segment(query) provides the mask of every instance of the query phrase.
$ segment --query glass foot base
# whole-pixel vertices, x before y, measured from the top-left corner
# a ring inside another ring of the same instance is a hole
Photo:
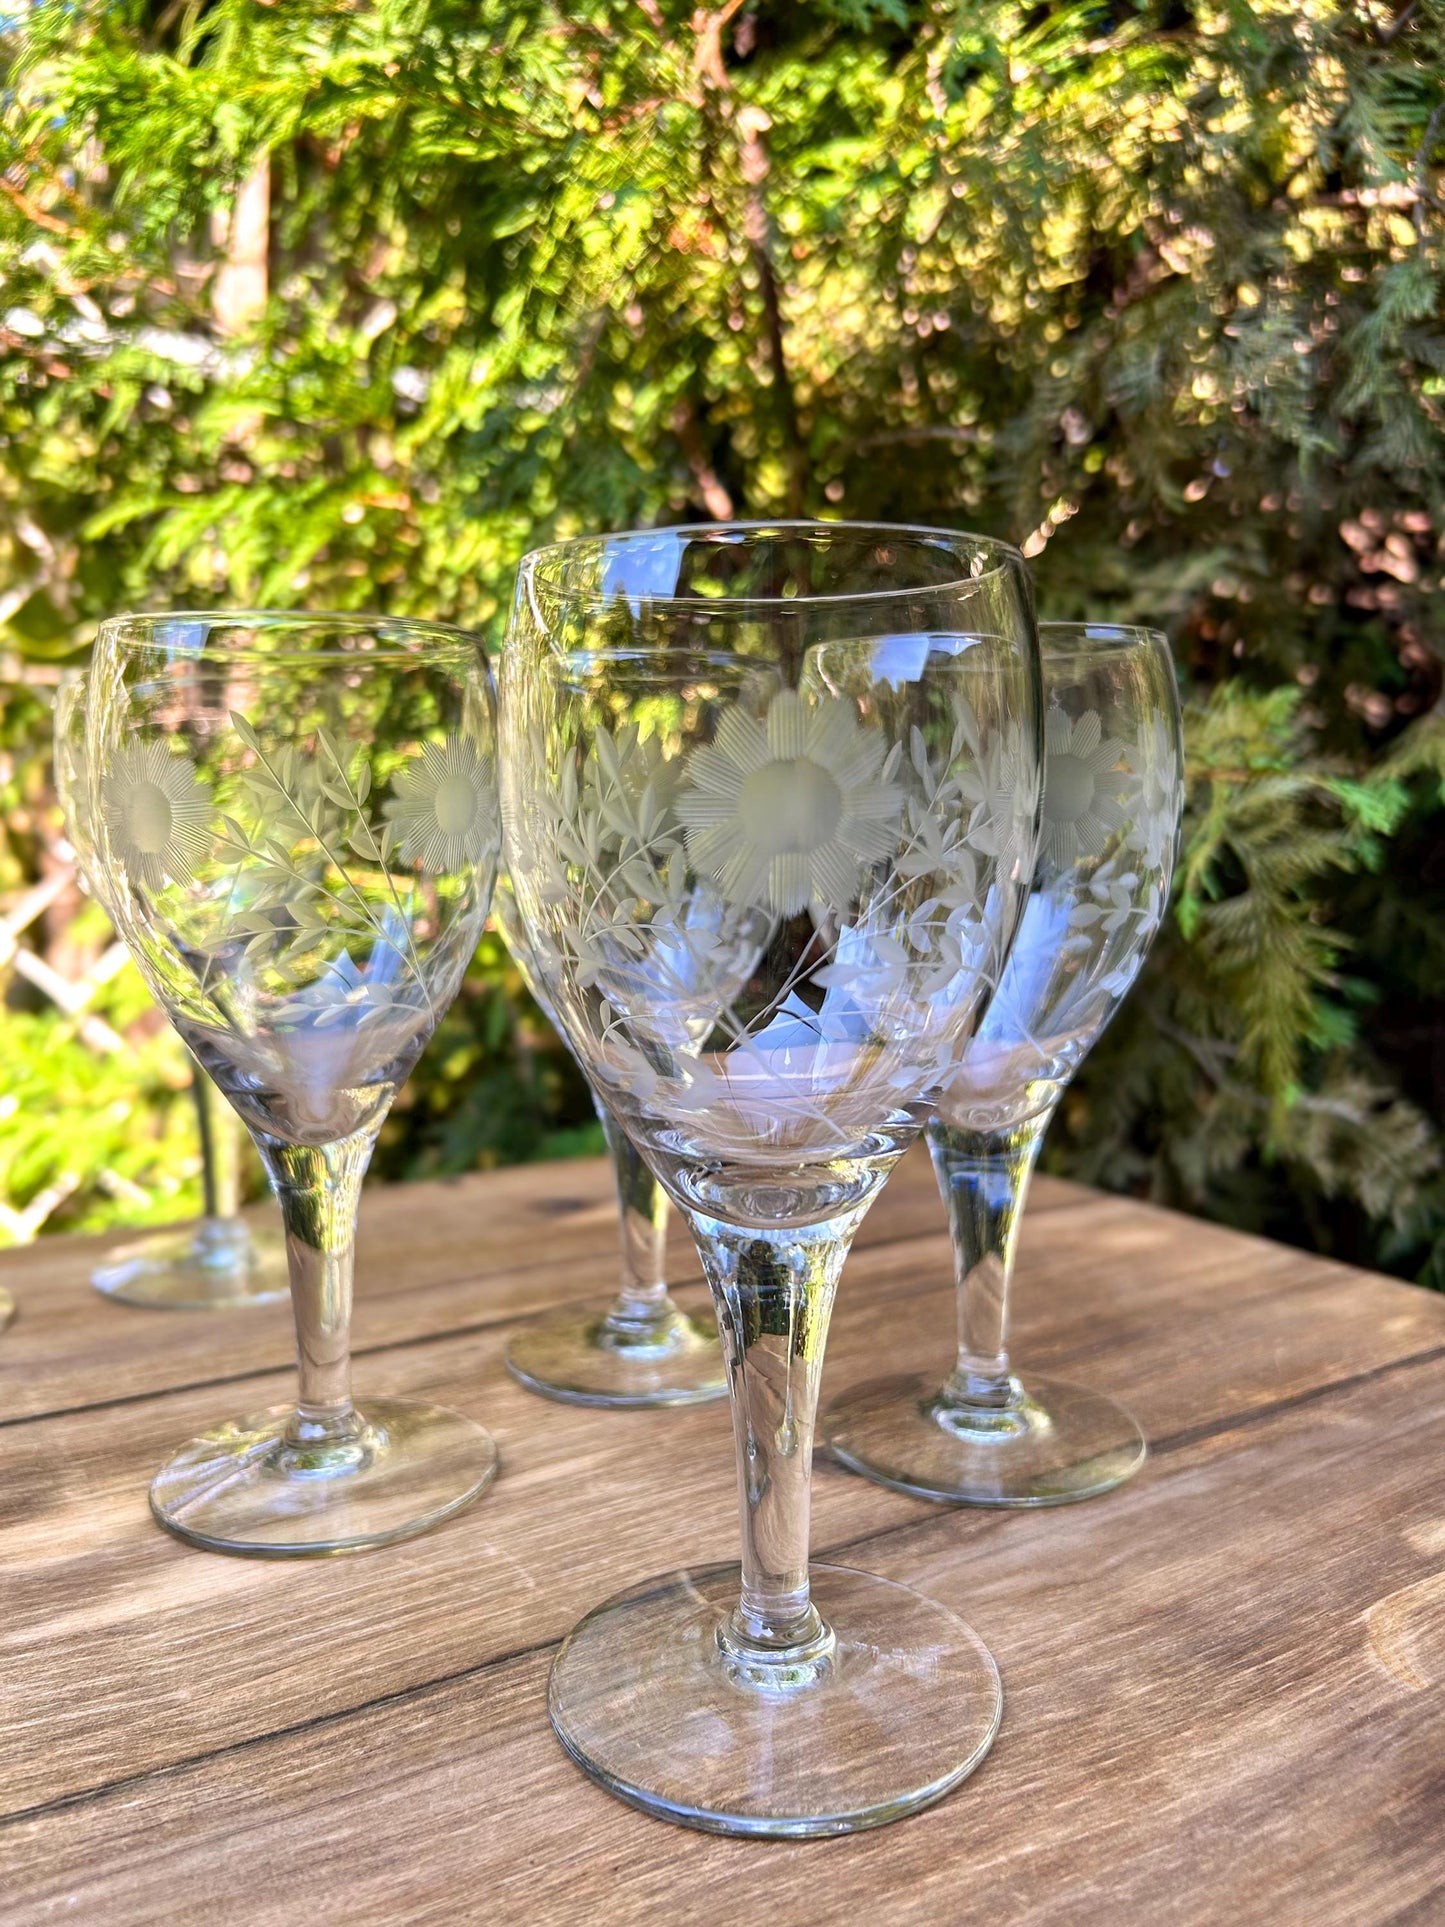
[[[284,1239],[279,1232],[253,1229],[240,1220],[204,1219],[198,1225],[178,1232],[157,1234],[116,1251],[91,1277],[96,1289],[114,1300],[146,1308],[211,1310],[276,1301],[288,1297],[289,1281]]]
[[[929,1499],[986,1506],[1027,1507],[1062,1504],[1097,1496],[1122,1483],[1143,1465],[1147,1448],[1141,1429],[1125,1409],[1101,1395],[1063,1381],[1035,1377],[1017,1386],[1019,1397],[1014,1406],[995,1412],[953,1404],[922,1377],[899,1377],[866,1383],[838,1397],[823,1414],[822,1430],[831,1451],[846,1466],[898,1491]]]
[[[15,1306],[12,1296],[4,1288],[0,1288],[0,1330],[4,1329],[14,1316]]]
[[[498,1460],[495,1442],[478,1424],[449,1409],[412,1400],[367,1399],[354,1438],[317,1446],[294,1445],[286,1436],[294,1414],[289,1407],[274,1407],[221,1425],[189,1442],[162,1469],[151,1485],[150,1502],[156,1521],[185,1541],[208,1550],[271,1557],[331,1555],[388,1544],[420,1533],[459,1512],[482,1493],[495,1476]]]
[[[695,1404],[726,1395],[725,1367],[712,1315],[689,1316],[674,1307],[655,1327],[632,1333],[615,1328],[606,1313],[563,1311],[530,1322],[511,1339],[504,1358],[509,1371],[525,1388],[559,1401],[604,1407],[631,1408]]]
[[[841,1834],[884,1824],[939,1800],[981,1763],[998,1730],[1002,1699],[996,1665],[977,1635],[956,1614],[906,1587],[862,1572],[825,1565],[812,1568],[812,1598],[834,1636],[831,1658],[802,1683],[771,1690],[736,1682],[725,1667],[716,1632],[738,1601],[741,1571],[735,1564],[674,1574],[643,1583],[589,1612],[564,1642],[552,1669],[548,1696],[552,1723],[566,1751],[587,1773],[626,1802],[662,1818],[717,1833],[798,1837]]]

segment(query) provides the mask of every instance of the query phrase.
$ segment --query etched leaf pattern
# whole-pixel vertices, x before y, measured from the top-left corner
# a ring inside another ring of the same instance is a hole
[[[945,1107],[957,1121],[996,1124],[1003,1110],[1021,1115],[1038,1104],[1036,1086],[1066,1081],[1133,983],[1162,921],[1184,796],[1176,742],[1162,718],[1146,717],[1131,741],[1108,732],[1108,717],[1090,709],[1071,717],[1055,704],[1046,715],[1039,853],[1032,893],[995,995]]]
[[[828,1087],[836,1056],[869,1047],[895,1055],[898,1087],[917,1091],[919,1036],[938,1037],[939,1025],[893,1021],[896,1045],[878,1022],[889,1003],[948,996],[988,962],[987,887],[1016,826],[995,821],[995,808],[1031,816],[1031,800],[980,781],[978,719],[958,702],[952,738],[930,748],[917,728],[904,743],[861,721],[849,702],[782,689],[762,709],[725,705],[709,741],[669,755],[634,725],[591,730],[584,755],[564,756],[555,784],[533,787],[526,868],[548,913],[530,935],[545,977],[599,997],[597,1073],[615,1091],[646,1105],[666,1080],[669,1113],[728,1101],[740,1117],[773,1127],[780,1112],[823,1117],[808,1094]],[[759,1005],[749,983],[775,935],[800,915],[810,919],[813,939],[794,943],[795,962]],[[938,1044],[940,1079],[957,1048],[955,1031]],[[544,725],[532,752],[545,768]]]
[[[120,745],[101,766],[100,805],[114,852],[137,887],[155,896],[168,886],[204,892],[208,914],[192,945],[204,959],[202,985],[218,970],[242,962],[261,968],[282,997],[270,1019],[282,1028],[377,1024],[398,1006],[431,1008],[428,981],[413,940],[413,881],[425,888],[495,859],[498,842],[494,770],[469,737],[454,732],[407,761],[391,775],[389,798],[376,811],[370,762],[348,754],[324,728],[317,728],[312,750],[268,742],[248,718],[233,711],[229,725],[251,759],[228,784],[232,808],[219,808],[215,791],[187,754],[157,741]]]

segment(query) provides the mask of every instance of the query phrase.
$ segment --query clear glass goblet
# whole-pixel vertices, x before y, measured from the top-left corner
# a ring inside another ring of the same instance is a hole
[[[563,1309],[526,1322],[511,1339],[505,1355],[506,1368],[527,1388],[565,1402],[621,1409],[699,1403],[725,1396],[728,1387],[714,1318],[685,1313],[668,1294],[665,1269],[669,1206],[667,1194],[623,1128],[592,1087],[593,1100],[614,1166],[619,1209],[622,1282],[606,1310]],[[556,1028],[561,1029],[536,972],[506,871],[501,872],[493,899],[492,914],[532,995]]]
[[[103,624],[91,669],[84,756],[88,804],[76,827],[95,842],[82,856],[150,986],[187,1044],[251,1131],[283,1211],[300,1364],[298,1404],[244,1415],[190,1440],[155,1477],[150,1500],[156,1519],[181,1537],[209,1549],[272,1555],[325,1554],[393,1542],[441,1521],[477,1497],[496,1472],[494,1443],[470,1418],[417,1400],[350,1398],[349,1337],[356,1214],[362,1177],[389,1106],[456,993],[483,926],[497,861],[493,693],[475,640],[437,625],[357,616],[322,617],[264,613],[124,616]]]
[[[738,525],[663,530],[563,543],[523,560],[501,676],[506,856],[536,975],[579,1061],[692,1228],[714,1298],[732,1402],[743,1545],[741,1564],[654,1578],[593,1610],[567,1638],[550,1675],[549,1712],[564,1747],[596,1780],[641,1809],[711,1831],[802,1836],[872,1827],[943,1797],[988,1751],[1002,1709],[996,1667],[973,1631],[948,1608],[885,1579],[808,1562],[810,1474],[818,1385],[835,1287],[852,1237],[897,1159],[916,1136],[977,1018],[1022,904],[1033,846],[1040,704],[1037,644],[1022,558],[1004,545],[954,533],[843,524]],[[1012,785],[989,781],[993,757],[1006,757]]]
[[[148,1309],[222,1309],[283,1299],[289,1290],[285,1245],[278,1232],[249,1226],[237,1213],[240,1123],[193,1060],[193,1089],[200,1137],[205,1213],[196,1225],[148,1236],[116,1249],[92,1275],[94,1288],[113,1299]],[[80,824],[79,813],[87,809],[84,758],[87,677],[77,669],[61,678],[54,711],[54,769],[57,792],[80,867],[82,886],[103,903],[103,877],[88,875],[78,853],[94,847],[94,837]]]
[[[822,1421],[829,1448],[843,1463],[891,1487],[925,1498],[993,1506],[1043,1506],[1088,1498],[1112,1489],[1141,1466],[1147,1447],[1135,1419],[1113,1400],[1083,1387],[1013,1371],[1007,1348],[1008,1302],[1022,1210],[1042,1139],[1063,1091],[1136,978],[1164,915],[1175,860],[1183,794],[1179,702],[1167,639],[1148,629],[1043,622],[1040,627],[1047,709],[1040,842],[1031,891],[999,987],[927,1134],[950,1223],[957,1285],[958,1349],[956,1367],[941,1389],[918,1377],[882,1379],[848,1390],[829,1406]]]

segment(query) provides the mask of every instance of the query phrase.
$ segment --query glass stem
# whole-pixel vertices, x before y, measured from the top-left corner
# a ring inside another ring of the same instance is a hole
[[[196,1110],[203,1192],[203,1215],[208,1220],[214,1220],[221,1216],[216,1156],[215,1133],[214,1087],[196,1060],[192,1058],[191,1094]]]
[[[240,1208],[244,1159],[245,1129],[239,1117],[211,1080],[202,1073],[203,1103],[209,1115],[214,1167],[213,1178],[216,1199],[215,1216],[228,1221],[237,1219]]]
[[[295,1446],[308,1449],[357,1439],[364,1428],[352,1404],[350,1388],[350,1338],[356,1221],[362,1180],[373,1148],[374,1134],[366,1131],[321,1147],[296,1146],[257,1132],[255,1138],[283,1216],[298,1350],[299,1382],[297,1406],[288,1427],[288,1439]]]
[[[969,1130],[936,1120],[927,1128],[928,1143],[949,1219],[955,1268],[959,1340],[956,1368],[942,1390],[945,1402],[1003,1412],[1019,1403],[1022,1394],[1010,1371],[1007,1347],[1009,1300],[1020,1223],[1034,1166],[1051,1114],[1051,1107],[1013,1126],[994,1130]]]
[[[623,1344],[644,1344],[665,1335],[674,1313],[665,1282],[666,1241],[669,1206],[666,1194],[620,1124],[600,1103],[597,1107],[613,1162],[618,1194],[621,1250],[621,1288],[604,1321],[604,1337]]]
[[[739,1604],[718,1631],[719,1648],[734,1679],[777,1691],[804,1684],[829,1665],[834,1639],[810,1599],[808,1564],[811,1467],[816,1409],[827,1332],[838,1276],[871,1197],[842,1214],[813,1225],[776,1229],[736,1226],[689,1206],[687,1212],[714,1298],[727,1373],[737,1461],[742,1539],[742,1583]]]
[[[240,1284],[248,1274],[253,1254],[249,1229],[239,1215],[244,1129],[238,1116],[193,1056],[191,1091],[197,1114],[203,1183],[203,1217],[194,1234],[194,1257],[214,1279],[228,1278]]]

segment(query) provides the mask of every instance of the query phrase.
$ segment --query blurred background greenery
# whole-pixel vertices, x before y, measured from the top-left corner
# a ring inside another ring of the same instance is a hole
[[[214,0],[44,0],[0,16],[0,1238],[192,1213],[201,1199],[184,1060],[76,882],[54,796],[47,737],[55,683],[109,609],[165,605],[377,608],[461,621],[496,639],[520,551],[551,535],[661,521],[796,513],[926,520],[1011,536],[1033,557],[1044,614],[1153,621],[1171,632],[1188,705],[1189,815],[1171,922],[1138,989],[1070,1092],[1046,1153],[1052,1168],[1444,1286],[1445,713],[1440,640],[1445,554],[1445,0],[1000,4],[995,0]],[[462,995],[395,1110],[372,1171],[392,1179],[598,1147],[583,1085],[489,934]]]

